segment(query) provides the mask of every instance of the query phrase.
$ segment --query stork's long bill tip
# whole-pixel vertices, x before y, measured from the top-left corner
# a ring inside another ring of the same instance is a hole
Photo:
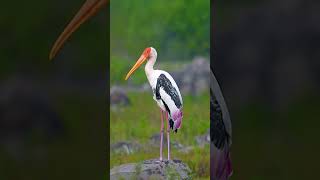
[[[125,80],[126,80],[133,74],[135,70],[139,68],[148,58],[147,57],[149,56],[147,56],[143,53],[132,68],[131,69],[126,76]]]
[[[131,74],[128,73],[125,78],[125,80],[128,80]]]
[[[80,25],[86,21],[95,14],[96,14],[101,7],[105,6],[108,2],[108,0],[87,0],[75,16],[70,22],[55,42],[51,50],[49,57],[50,60],[52,60],[68,38],[70,37],[72,33],[80,27]]]

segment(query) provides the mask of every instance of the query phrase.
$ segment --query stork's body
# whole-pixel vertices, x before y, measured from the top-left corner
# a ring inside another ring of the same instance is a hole
[[[163,133],[164,129],[163,120],[166,116],[167,126],[167,131],[168,153],[168,161],[170,158],[170,127],[176,133],[180,129],[182,122],[182,109],[183,103],[181,95],[178,87],[176,83],[170,74],[164,71],[160,70],[156,70],[153,68],[157,58],[157,53],[154,48],[150,47],[145,50],[137,62],[130,71],[127,76],[126,79],[146,60],[148,60],[145,67],[145,72],[153,93],[153,98],[157,103],[160,108],[161,117],[160,140],[160,160],[162,160],[162,155]]]
[[[177,132],[181,125],[181,121],[182,119],[178,116],[182,116],[182,98],[179,90],[178,87],[173,79],[170,74],[164,71],[160,70],[153,70],[152,74],[154,74],[150,77],[147,76],[151,87],[153,92],[153,98],[161,109],[162,111],[166,111],[169,115],[170,127],[171,128]]]

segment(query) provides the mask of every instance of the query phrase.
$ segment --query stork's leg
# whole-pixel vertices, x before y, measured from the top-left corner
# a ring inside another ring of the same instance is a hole
[[[163,120],[164,116],[163,118],[163,112],[161,108],[160,110],[161,118],[161,122],[160,137],[160,161],[162,161],[162,155],[163,141],[163,135],[164,127]]]
[[[167,128],[167,139],[168,153],[168,160],[170,160],[170,129],[169,125],[168,112],[166,112],[166,116]]]

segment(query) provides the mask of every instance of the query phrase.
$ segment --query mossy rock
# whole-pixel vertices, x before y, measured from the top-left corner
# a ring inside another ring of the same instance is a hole
[[[125,164],[115,167],[110,170],[110,179],[113,180],[124,179],[122,180],[142,179],[140,180],[159,179],[179,179],[184,180],[191,179],[191,175],[190,177],[191,172],[190,168],[180,160],[172,160],[168,161],[168,160],[159,161],[159,159],[152,159],[150,160],[146,160],[139,163],[135,163]]]

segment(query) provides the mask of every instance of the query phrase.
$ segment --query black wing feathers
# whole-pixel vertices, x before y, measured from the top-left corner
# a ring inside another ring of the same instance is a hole
[[[160,90],[161,86],[165,92],[169,95],[174,102],[177,107],[177,108],[181,108],[182,104],[180,100],[179,94],[178,93],[175,87],[173,87],[173,86],[169,79],[163,74],[162,74],[158,77],[157,81],[155,93],[157,99],[161,99]]]
[[[218,149],[222,149],[229,141],[230,136],[229,135],[226,130],[223,120],[223,116],[220,105],[216,99],[215,95],[211,93],[210,104],[210,110],[211,108],[210,115],[211,122],[210,125],[210,132],[211,130],[210,136],[211,134],[211,140]]]

